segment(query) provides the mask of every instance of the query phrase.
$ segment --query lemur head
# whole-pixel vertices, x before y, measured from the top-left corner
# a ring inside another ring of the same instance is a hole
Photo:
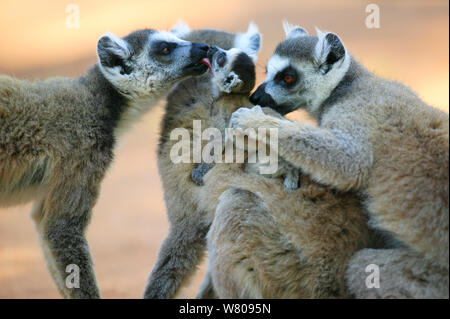
[[[189,27],[181,22],[170,31],[178,36],[189,41],[197,41],[204,42],[211,46],[208,55],[213,73],[213,81],[220,92],[229,93],[249,93],[253,88],[255,84],[255,62],[257,58],[257,54],[261,46],[261,35],[257,27],[254,23],[250,23],[246,32],[242,33],[234,34],[218,30],[209,30],[207,29],[191,31]]]
[[[213,73],[213,81],[221,93],[236,93],[247,94],[254,88],[256,76],[254,60],[245,52],[239,49],[235,48],[228,50],[224,50],[218,47],[212,46],[208,53],[208,59],[210,60]]]
[[[342,79],[349,69],[351,58],[338,36],[332,33],[324,33],[317,29],[317,36],[310,36],[303,28],[291,25],[285,22],[284,27],[286,39],[278,45],[274,54],[268,61],[266,79],[257,89],[250,99],[253,104],[270,107],[284,115],[299,108],[304,108],[312,113],[316,111]]]
[[[169,90],[173,84],[185,77],[203,74],[209,68],[205,62],[207,55],[208,45],[189,42],[178,38],[173,33],[147,29],[134,32],[120,39],[112,34],[103,35],[98,41],[97,48],[99,68],[107,80],[122,94],[133,99],[145,98],[156,92],[161,93]]]

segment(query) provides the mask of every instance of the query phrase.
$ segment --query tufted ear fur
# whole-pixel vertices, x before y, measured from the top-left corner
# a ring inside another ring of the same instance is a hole
[[[256,62],[257,57],[257,53],[259,52],[261,45],[261,41],[262,37],[259,31],[257,26],[252,21],[249,25],[248,29],[245,33],[241,33],[236,36],[234,47],[239,49],[243,51],[252,58],[253,62]]]
[[[333,33],[327,32],[323,32],[317,29],[317,33],[318,41],[315,48],[314,53],[314,57],[320,66],[321,72],[325,74],[332,68],[335,63],[342,61],[346,55],[346,50],[343,44],[337,35]]]
[[[132,52],[130,47],[126,41],[117,37],[111,33],[107,33],[101,37],[98,41],[97,46],[97,53],[100,65],[103,69],[107,69],[111,72],[117,71],[121,74],[129,74],[131,71],[129,67],[128,68],[125,62],[132,56]]]
[[[189,25],[184,22],[180,20],[179,19],[178,23],[169,31],[179,38],[182,38],[191,32]]]
[[[302,36],[306,36],[307,34],[306,30],[299,26],[291,24],[285,20],[284,22],[283,20],[283,28],[285,32],[286,38],[287,39],[289,39]]]

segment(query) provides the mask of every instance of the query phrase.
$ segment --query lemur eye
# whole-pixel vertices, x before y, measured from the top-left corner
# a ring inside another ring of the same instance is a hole
[[[225,54],[222,53],[222,55],[221,53],[217,59],[217,63],[219,67],[223,67],[226,61],[226,57]]]
[[[164,42],[162,44],[161,42],[160,49],[160,53],[165,54],[163,55],[168,55],[171,51],[169,46],[168,43]]]
[[[285,75],[283,79],[283,80],[286,84],[290,84],[294,81],[294,77],[291,75]]]

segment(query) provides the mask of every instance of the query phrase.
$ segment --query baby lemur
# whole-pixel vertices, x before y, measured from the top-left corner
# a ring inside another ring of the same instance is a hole
[[[172,33],[147,29],[134,32],[121,39],[109,33],[99,38],[97,46],[98,62],[84,75],[76,79],[59,78],[30,82],[2,75],[0,81],[0,205],[7,206],[35,200],[32,215],[39,233],[48,268],[62,296],[69,298],[96,298],[100,296],[93,269],[88,244],[85,238],[85,229],[91,217],[91,211],[99,195],[100,184],[113,158],[113,152],[117,137],[141,115],[165,95],[175,83],[187,77],[204,73],[207,69],[205,62],[208,46],[179,39]],[[80,282],[72,286],[65,283],[69,264],[78,266]]]
[[[278,127],[279,137],[279,153],[281,157],[315,180],[344,191],[357,191],[371,217],[370,224],[384,232],[400,243],[397,258],[395,251],[385,250],[364,251],[354,257],[349,267],[349,283],[354,294],[359,297],[374,295],[381,297],[394,296],[414,296],[414,291],[408,291],[412,284],[407,282],[417,258],[443,269],[446,274],[442,279],[446,293],[440,294],[429,290],[427,296],[448,297],[449,235],[449,119],[447,114],[426,104],[410,89],[399,83],[377,77],[360,65],[349,53],[337,35],[318,31],[317,36],[310,36],[302,28],[286,26],[287,39],[279,44],[267,67],[267,78],[250,99],[255,104],[272,108],[284,114],[303,107],[320,123],[318,127],[303,123],[295,123],[265,115],[259,108],[251,109],[243,108],[232,114],[231,127],[242,129],[264,127]],[[371,290],[364,285],[364,270],[368,263],[378,264],[386,281],[402,274],[402,279],[397,281],[397,287],[381,282],[383,289]]]
[[[274,231],[284,233],[279,238],[261,238],[263,243],[271,242],[270,257],[263,262],[256,258],[242,263],[242,255],[254,251],[255,245],[226,246],[229,240],[209,245],[213,259],[209,263],[227,265],[227,270],[237,269],[238,274],[242,273],[240,268],[252,262],[258,263],[253,267],[260,268],[272,264],[266,273],[275,272],[274,277],[267,281],[262,292],[247,295],[244,290],[228,289],[225,278],[235,278],[224,269],[210,268],[197,297],[242,297],[251,296],[292,297],[346,296],[344,273],[348,258],[357,250],[367,246],[368,232],[363,215],[353,195],[338,194],[328,188],[317,185],[306,177],[302,177],[302,188],[286,190],[280,178],[270,179],[244,171],[245,164],[218,163],[205,174],[205,186],[199,186],[192,180],[192,174],[199,166],[193,163],[174,163],[171,159],[171,152],[176,144],[180,143],[177,135],[171,140],[170,135],[175,129],[184,128],[193,136],[193,120],[200,120],[202,128],[214,127],[224,131],[234,110],[242,106],[249,107],[248,94],[254,85],[255,77],[253,60],[248,57],[255,54],[259,46],[259,37],[256,29],[252,25],[246,33],[237,35],[211,30],[194,31],[182,34],[186,39],[220,46],[227,50],[211,49],[209,55],[214,73],[213,79],[209,74],[182,82],[169,94],[166,112],[163,120],[158,155],[158,163],[163,185],[170,226],[169,234],[161,246],[158,258],[144,293],[145,298],[172,298],[192,274],[204,253],[207,233],[214,218],[220,195],[234,185],[259,194],[269,204],[270,211],[261,212],[265,217],[273,212],[275,222],[268,224],[255,220],[253,231],[232,234],[236,239],[260,241],[260,237],[254,235],[261,230],[263,235]],[[251,202],[243,202],[238,191],[233,212],[240,208],[244,215],[248,213],[246,209]],[[269,279],[264,273],[250,272],[251,276]],[[220,205],[220,219],[224,219],[224,204]],[[255,280],[241,282],[249,288]],[[269,247],[260,246],[258,250],[263,254]],[[226,81],[231,74],[233,80]],[[277,275],[285,278],[282,282]],[[247,44],[234,49],[242,43]],[[238,255],[234,249],[241,250]],[[229,86],[233,82],[238,86]]]

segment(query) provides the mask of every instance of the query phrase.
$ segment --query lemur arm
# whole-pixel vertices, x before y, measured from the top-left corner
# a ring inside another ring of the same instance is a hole
[[[261,127],[270,128],[278,128],[278,150],[280,157],[289,162],[322,183],[327,184],[342,190],[358,189],[363,183],[372,164],[372,156],[367,142],[360,141],[363,137],[358,138],[337,129],[318,127],[305,123],[299,123],[266,115],[256,108],[251,109],[240,109],[233,114],[231,124],[233,128],[243,129],[252,128],[257,129]]]
[[[306,123],[295,123],[298,125],[282,126],[279,129],[279,153],[281,157],[295,166],[299,167],[305,172],[318,181],[335,187],[342,190],[358,189],[364,182],[368,174],[372,162],[370,151],[366,150],[355,138],[341,131],[315,127]]]

